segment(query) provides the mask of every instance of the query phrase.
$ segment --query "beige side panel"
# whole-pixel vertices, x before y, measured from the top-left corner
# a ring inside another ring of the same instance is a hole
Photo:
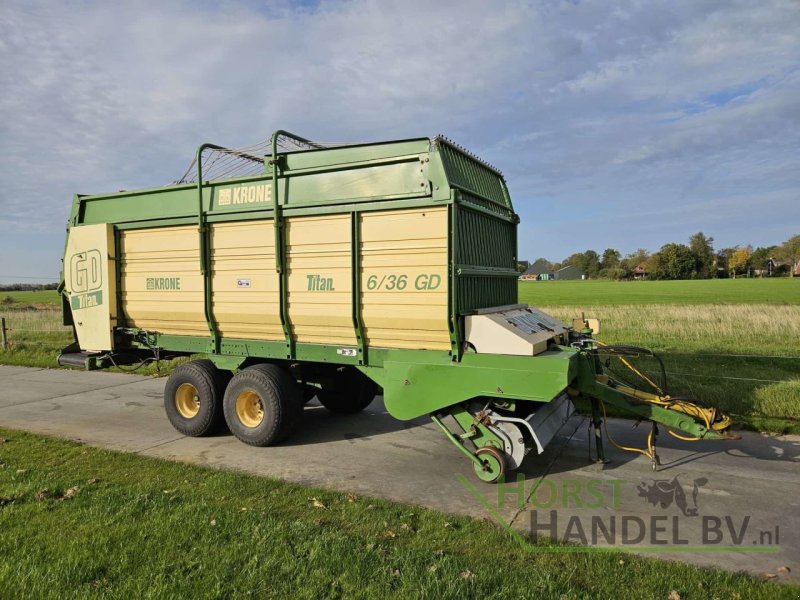
[[[213,276],[212,292],[214,307],[213,312],[221,335],[225,337],[264,340],[283,340],[284,336],[279,314],[279,283],[275,261],[274,229],[272,220],[249,221],[214,224],[211,229],[211,253]]]
[[[356,342],[352,313],[351,219],[350,214],[287,218],[286,227],[288,281],[288,312],[296,342],[354,346]]]
[[[361,214],[361,267],[362,315],[367,343],[374,347],[449,350],[450,346],[448,322],[447,293],[448,228],[446,207],[431,209],[370,212]]]
[[[117,308],[113,226],[109,224],[97,224],[72,227],[69,232],[64,261],[65,291],[69,299],[79,344],[82,350],[101,351],[113,349],[113,328],[116,324]]]
[[[132,326],[167,334],[205,336],[209,335],[204,309],[204,291],[199,259],[199,240],[197,226],[182,226],[123,231],[120,236],[121,274],[121,293],[123,313],[128,323]]]

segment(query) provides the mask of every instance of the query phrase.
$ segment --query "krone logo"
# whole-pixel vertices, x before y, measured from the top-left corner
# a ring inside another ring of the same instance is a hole
[[[218,206],[227,206],[245,204],[261,203],[271,199],[271,183],[255,184],[217,190],[217,202]]]

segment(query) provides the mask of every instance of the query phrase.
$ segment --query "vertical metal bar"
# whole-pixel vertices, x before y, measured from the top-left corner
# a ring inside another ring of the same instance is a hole
[[[509,210],[513,212],[513,207],[505,180],[501,178],[500,180],[502,191],[506,206]]]
[[[8,345],[7,334],[6,324],[6,320],[3,316],[0,320],[0,337],[2,341],[2,346],[3,350],[6,350]]]
[[[123,311],[122,294],[122,265],[121,242],[121,233],[116,225],[113,229],[115,254],[115,273],[116,285],[117,307],[117,317],[116,326],[121,327],[126,325],[126,317]]]
[[[208,229],[204,207],[202,169],[202,153],[207,149],[224,149],[223,147],[210,144],[203,144],[198,148],[196,156],[197,172],[198,207],[198,222],[200,265],[201,273],[203,277],[204,297],[204,311],[211,338],[211,350],[212,354],[218,354],[220,345],[218,332],[213,315],[212,298],[212,285],[210,269],[209,242]]]
[[[449,283],[448,287],[451,348],[452,360],[458,362],[461,357],[461,345],[458,310],[458,288],[459,276],[457,272],[459,261],[458,242],[458,192],[453,192],[453,202],[449,208],[450,213],[448,238],[449,270]]]
[[[361,295],[361,217],[358,211],[351,212],[351,260],[352,310],[353,320],[359,355],[359,364],[368,365],[368,349],[366,344],[363,326]]]
[[[285,250],[286,246],[285,229],[279,198],[279,183],[278,179],[280,158],[277,151],[277,143],[278,137],[286,132],[279,130],[272,134],[271,144],[272,148],[272,157],[269,162],[272,169],[272,187],[273,223],[275,243],[276,271],[278,275],[280,300],[279,305],[279,315],[285,338],[286,350],[286,357],[290,359],[294,358],[295,352],[295,346],[288,314],[288,275],[285,266],[286,254]]]

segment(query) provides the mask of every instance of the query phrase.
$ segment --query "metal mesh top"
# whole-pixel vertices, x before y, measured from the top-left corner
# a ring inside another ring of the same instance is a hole
[[[207,181],[259,175],[265,173],[265,160],[272,155],[272,146],[271,137],[255,144],[238,148],[225,148],[221,149],[209,148],[203,149],[202,158],[203,180]],[[285,134],[280,134],[277,139],[277,148],[279,152],[296,152],[337,146],[345,144],[323,144],[304,140]],[[176,183],[197,183],[197,166],[195,157],[182,176]]]
[[[257,176],[265,173],[265,160],[271,156],[272,150],[271,137],[252,145],[236,148],[205,148],[202,153],[203,181],[210,181],[240,177]],[[279,153],[305,151],[317,149],[361,145],[355,142],[341,143],[324,143],[314,142],[285,133],[280,133],[277,139],[277,149]],[[442,142],[455,148],[475,161],[502,176],[500,171],[441,134],[429,139],[432,144]],[[180,184],[197,182],[196,156],[185,171],[182,177],[174,183]]]

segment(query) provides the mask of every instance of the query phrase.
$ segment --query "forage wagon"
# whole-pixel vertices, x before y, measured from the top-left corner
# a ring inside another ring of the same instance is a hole
[[[174,369],[165,386],[165,411],[174,428],[187,435],[204,436],[224,421],[238,439],[258,447],[285,441],[300,424],[305,402],[314,397],[335,414],[360,412],[381,392],[388,413],[403,421],[429,415],[485,481],[494,481],[519,466],[528,453],[540,453],[574,410],[573,399],[584,396],[591,405],[598,455],[602,459],[601,423],[605,404],[654,422],[645,452],[655,463],[655,422],[693,438],[722,439],[731,420],[713,410],[668,395],[662,380],[648,392],[623,385],[603,368],[609,358],[630,364],[625,357],[647,351],[625,346],[603,346],[593,338],[600,324],[589,318],[566,324],[518,301],[517,228],[519,222],[501,172],[441,136],[366,144],[322,145],[280,130],[265,144],[235,150],[204,143],[181,181],[165,187],[100,195],[75,195],[69,219],[61,287],[65,323],[74,327],[75,342],[59,355],[59,364],[91,369],[136,364],[176,355],[203,355]]]

